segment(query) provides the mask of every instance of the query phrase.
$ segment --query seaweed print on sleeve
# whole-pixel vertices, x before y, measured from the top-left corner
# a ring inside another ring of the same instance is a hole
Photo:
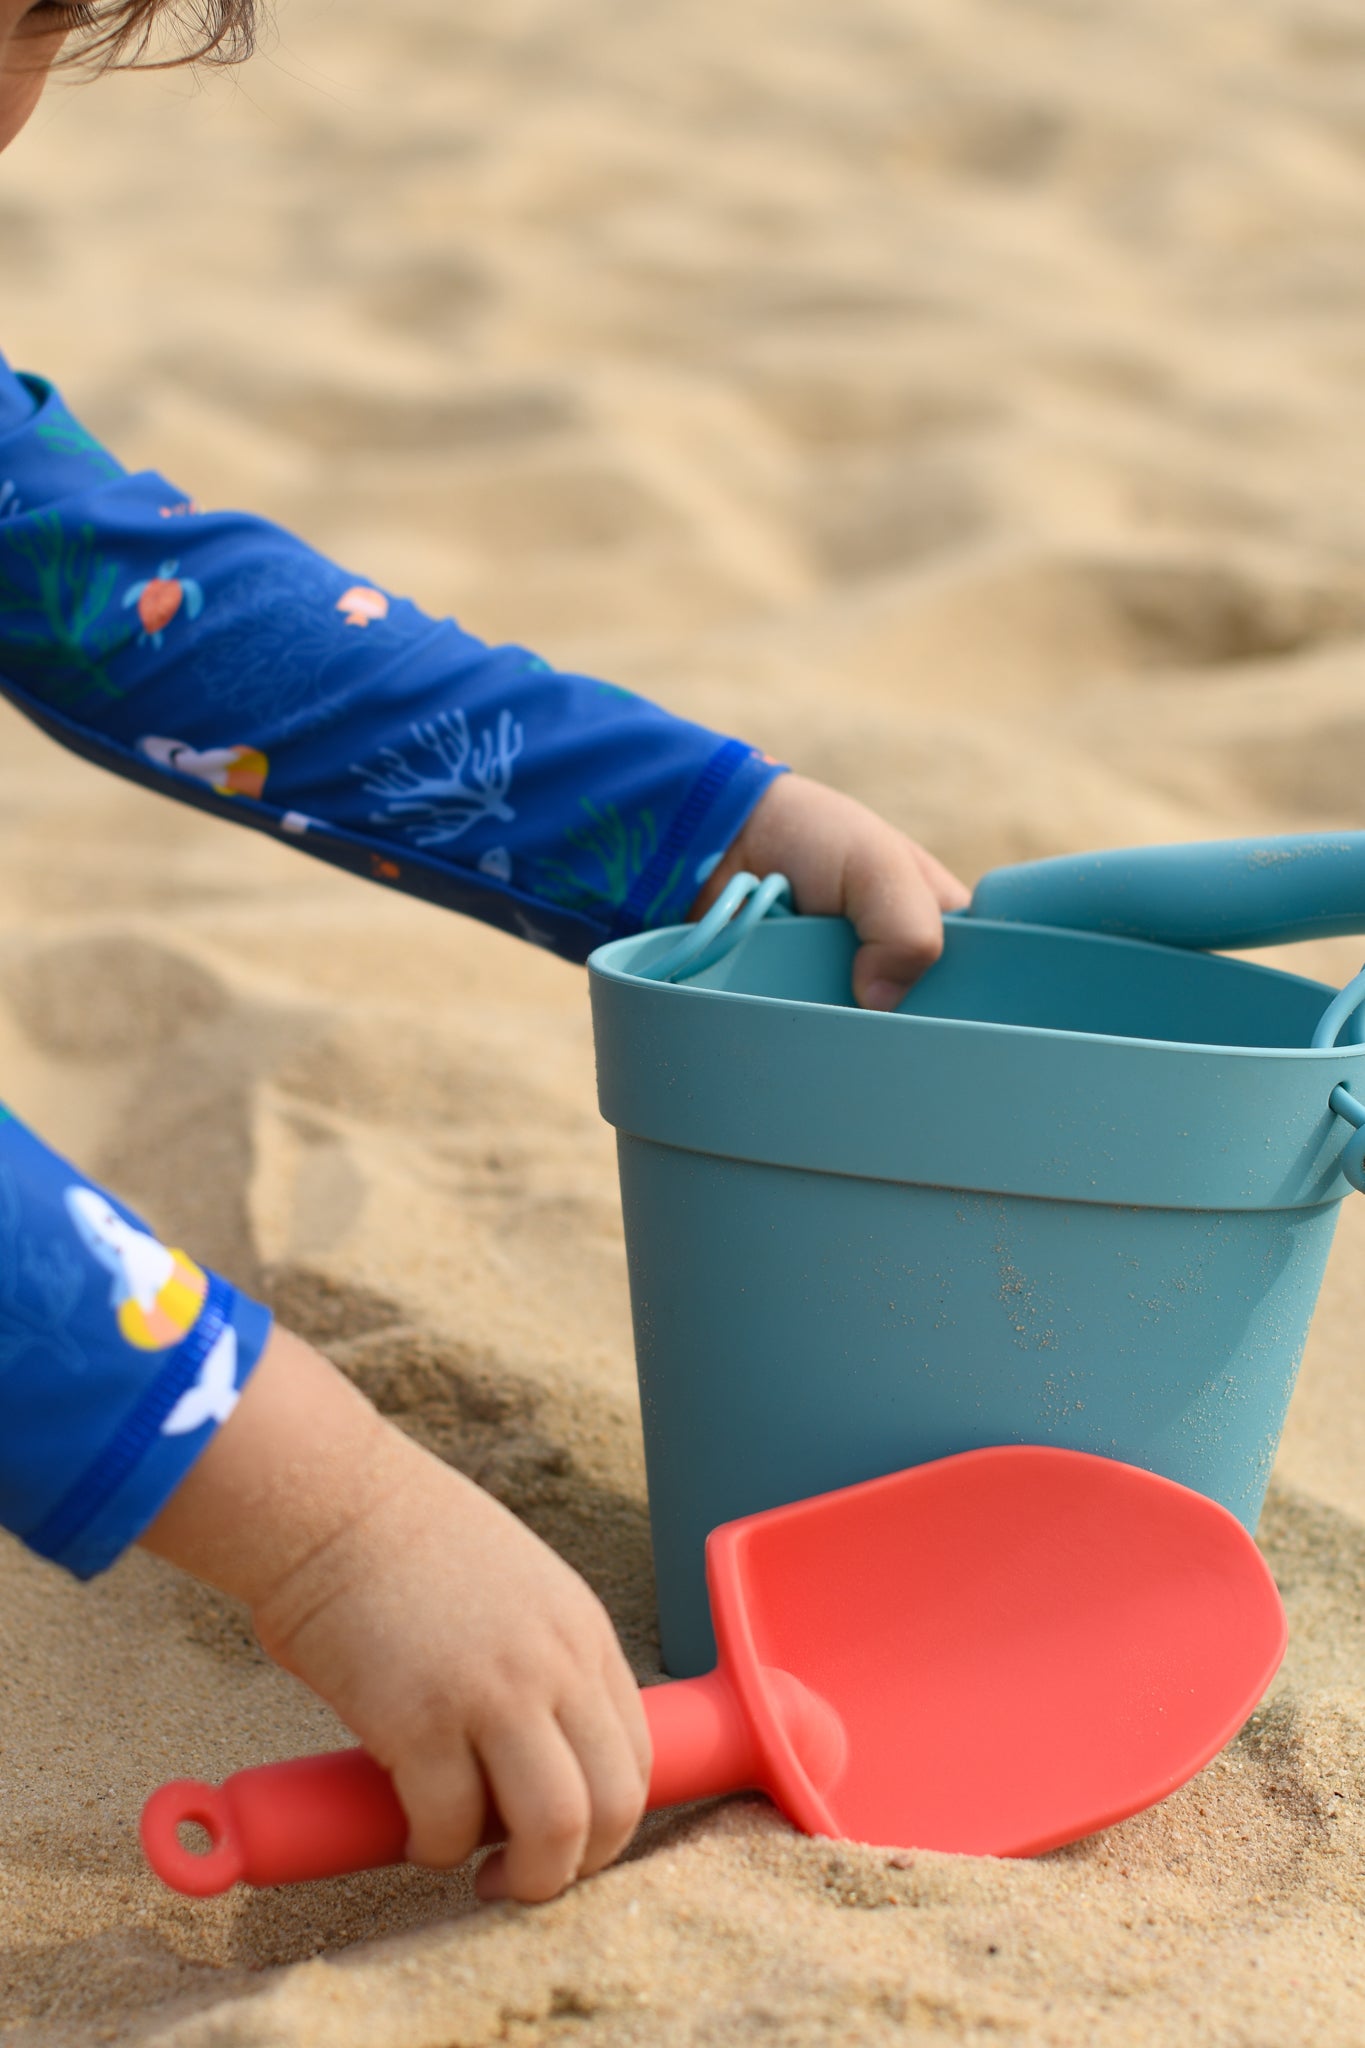
[[[157,474],[130,475],[72,418],[50,386],[0,365],[0,692],[66,746],[136,781],[277,836],[348,870],[479,917],[579,961],[601,940],[680,919],[780,767],[746,744],[679,718],[614,684],[556,669],[520,646],[492,646],[334,564],[279,528],[242,512],[203,512]]]

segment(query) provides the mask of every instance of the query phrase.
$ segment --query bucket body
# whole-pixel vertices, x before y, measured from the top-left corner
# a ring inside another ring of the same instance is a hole
[[[1083,933],[949,919],[944,957],[891,1017],[856,1010],[849,989],[854,937],[842,920],[794,918],[757,925],[725,958],[681,987],[651,982],[633,972],[673,944],[676,931],[612,942],[590,962],[601,1109],[616,1127],[665,1665],[678,1676],[709,1669],[714,1658],[704,1574],[705,1535],[732,1518],[968,1448],[1007,1442],[1047,1443],[1115,1456],[1195,1487],[1255,1527],[1346,1183],[1337,1166],[1345,1132],[1327,1105],[1334,1084],[1365,1088],[1365,1047],[1306,1050],[1333,989],[1243,962]]]

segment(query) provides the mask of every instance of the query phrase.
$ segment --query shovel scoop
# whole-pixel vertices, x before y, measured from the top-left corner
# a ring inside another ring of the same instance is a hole
[[[1286,1645],[1285,1617],[1272,1576],[1246,1529],[1220,1505],[1167,1479],[1090,1453],[1009,1445],[972,1451],[723,1525],[707,1541],[707,1572],[720,1660],[711,1674],[649,1688],[642,1695],[655,1753],[647,1803],[652,1809],[742,1789],[761,1789],[805,1832],[881,1845],[999,1856],[1031,1856],[1099,1830],[1159,1801],[1196,1773],[1241,1727],[1274,1675]],[[242,1771],[217,1788],[184,1779],[162,1786],[145,1805],[141,1834],[148,1863],[171,1887],[195,1895],[317,1878],[402,1861],[408,1824],[388,1776],[364,1751],[355,1749]],[[185,1822],[204,1829],[209,1847],[199,1854],[180,1839]]]

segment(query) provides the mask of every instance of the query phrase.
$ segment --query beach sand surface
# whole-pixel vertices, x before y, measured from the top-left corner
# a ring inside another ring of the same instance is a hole
[[[282,521],[368,577],[745,736],[879,807],[971,878],[999,862],[1108,844],[1365,823],[1365,24],[1350,0],[838,0],[664,0],[631,9],[610,0],[292,0],[258,60],[235,81],[140,76],[54,90],[0,172],[0,341],[16,364],[43,370],[130,465],[160,468],[209,506],[248,506]],[[0,1546],[0,2035],[7,2047],[344,2048],[900,2043],[1356,2048],[1365,2036],[1365,1203],[1344,1217],[1261,1530],[1293,1631],[1283,1674],[1243,1735],[1160,1810],[1032,1863],[894,1853],[800,1838],[755,1799],[654,1819],[624,1862],[545,1909],[475,1908],[467,1875],[404,1870],[196,1904],[162,1890],[139,1861],[136,1813],[163,1776],[210,1776],[341,1739],[327,1712],[263,1659],[233,1604],[136,1554],[91,1588]],[[268,1298],[405,1427],[480,1479],[567,1555],[605,1596],[640,1677],[657,1674],[643,1471],[612,1136],[597,1117],[584,975],[541,954],[103,777],[0,710],[0,1088],[13,1109],[193,1251]],[[1290,949],[1283,962],[1340,982],[1362,955],[1352,940]]]

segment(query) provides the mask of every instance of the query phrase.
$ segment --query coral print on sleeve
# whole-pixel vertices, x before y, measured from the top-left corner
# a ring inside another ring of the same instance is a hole
[[[89,523],[68,524],[54,511],[7,519],[0,528],[0,639],[4,643],[6,665],[11,671],[39,676],[47,692],[69,706],[93,699],[117,699],[123,690],[110,674],[109,659],[129,641],[130,629],[110,608],[120,573],[118,563],[103,553]]]
[[[240,511],[198,512],[172,483],[152,473],[128,474],[77,424],[42,379],[17,377],[0,363],[0,694],[78,753],[182,801],[280,835],[323,861],[492,923],[580,962],[604,939],[685,918],[698,891],[697,867],[731,842],[778,769],[744,743],[681,719],[614,683],[554,667],[522,646],[491,644],[327,559],[280,529]]]
[[[34,434],[39,444],[53,456],[76,461],[89,476],[108,482],[124,475],[122,466],[97,439],[58,402],[50,402],[43,407],[35,423]],[[48,397],[55,399],[49,387]]]
[[[168,1248],[127,1221],[93,1188],[79,1186],[68,1189],[65,1199],[69,1216],[88,1253],[111,1274],[110,1304],[125,1342],[140,1350],[163,1350],[180,1343],[198,1319],[208,1291],[208,1276],[181,1251]]]
[[[291,738],[314,732],[337,684],[337,662],[360,668],[392,661],[405,631],[413,638],[421,621],[395,630],[391,600],[352,584],[342,571],[307,555],[300,545],[261,525],[262,543],[251,546],[243,527],[254,537],[255,524],[233,514],[208,514],[194,528],[195,559],[205,594],[205,610],[191,631],[177,619],[165,636],[163,676],[175,676],[176,694],[186,710],[209,711],[218,725],[270,736],[262,742],[269,753]]]
[[[499,713],[495,730],[485,727],[475,743],[463,710],[454,710],[410,727],[410,741],[401,747],[382,747],[374,764],[352,764],[368,796],[382,799],[384,808],[371,814],[373,823],[386,824],[410,837],[418,847],[433,848],[452,843],[485,818],[513,823],[517,812],[507,801],[516,761],[523,748],[523,728],[506,709]]]
[[[538,893],[561,908],[599,913],[604,904],[618,910],[650,868],[659,850],[660,838],[653,811],[647,807],[626,817],[616,804],[598,805],[586,798],[579,801],[584,821],[563,829],[564,854],[537,862]],[[645,908],[645,921],[649,923],[651,910],[675,888],[683,862],[681,856],[661,879],[650,904]]]

